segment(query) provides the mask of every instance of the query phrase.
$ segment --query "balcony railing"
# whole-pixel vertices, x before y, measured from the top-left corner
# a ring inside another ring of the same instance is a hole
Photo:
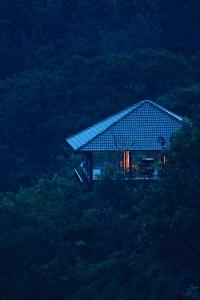
[[[100,164],[96,165],[94,164],[92,171],[92,181],[95,181],[107,178],[114,180],[125,180],[140,181],[144,180],[153,181],[157,179],[158,179],[159,169],[158,167],[149,167],[142,165],[133,165],[131,170],[123,170],[122,168],[118,169],[113,166],[113,169],[107,170],[109,169],[106,170],[104,164],[100,165]],[[83,183],[89,182],[90,180],[89,174],[86,168],[80,167],[79,168],[74,170],[80,182]]]

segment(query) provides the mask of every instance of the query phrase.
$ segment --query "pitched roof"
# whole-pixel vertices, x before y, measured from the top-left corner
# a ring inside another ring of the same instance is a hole
[[[182,125],[182,118],[161,106],[149,100],[144,100],[121,111],[70,137],[65,140],[71,145],[74,150],[86,151],[111,150],[115,151],[118,150],[160,150],[161,146],[158,140],[159,137],[163,137],[168,146],[171,135],[177,131]]]

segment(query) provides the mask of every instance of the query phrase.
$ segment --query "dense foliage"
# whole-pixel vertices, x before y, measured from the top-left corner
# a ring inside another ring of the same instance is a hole
[[[1,203],[0,207],[1,217],[0,225],[1,235],[0,267],[1,271],[0,292],[7,299],[96,299],[131,299],[141,300],[152,299],[199,299],[200,238],[199,234],[200,192],[199,188],[200,176],[200,171],[198,167],[200,162],[200,129],[187,127],[178,135],[169,154],[170,164],[164,169],[161,181],[154,185],[130,186],[117,182],[103,181],[95,185],[93,189],[85,190],[74,179],[72,169],[75,159],[68,162],[65,169],[51,179],[41,179],[35,186],[22,189],[17,193],[7,192],[1,195]]]
[[[200,263],[199,259],[200,249],[200,201],[200,126],[199,122],[200,106],[200,56],[199,52],[200,16],[200,6],[197,0],[184,1],[172,0],[93,0],[50,0],[44,1],[2,0],[0,4],[0,91],[1,95],[0,110],[0,192],[0,298],[4,300],[45,300],[105,300],[189,300],[200,299]],[[156,184],[131,186],[117,182],[102,181],[89,189],[82,188],[74,178],[73,169],[79,159],[65,146],[65,137],[92,123],[129,105],[147,98],[152,99],[191,120],[174,139],[169,154],[168,166],[162,171],[161,179]]]

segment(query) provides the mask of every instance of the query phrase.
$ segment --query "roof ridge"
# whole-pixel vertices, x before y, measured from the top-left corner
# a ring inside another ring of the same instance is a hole
[[[123,111],[130,110],[120,118],[109,125],[108,126],[105,130],[102,130],[102,131],[98,133],[93,137],[89,140],[81,145],[78,149],[81,149],[82,148],[91,142],[97,137],[101,134],[109,129],[114,125],[115,125],[124,118],[126,117],[136,109],[138,108],[146,102],[144,101],[148,101],[147,100],[143,100],[139,102],[126,108],[127,109],[121,110],[121,111],[117,113],[112,116],[108,117],[108,119],[113,117],[118,114],[122,113]],[[103,122],[104,120],[101,121],[96,124]]]
[[[72,135],[65,139],[69,144],[69,140],[78,135],[84,132],[101,123],[105,122],[110,119],[116,117],[116,116],[126,112],[127,110],[127,113],[123,116],[117,120],[112,122],[111,124],[108,124],[106,128],[104,128],[98,133],[94,136],[89,139],[85,142],[79,147],[76,150],[81,148],[90,142],[100,134],[104,131],[111,127],[114,124],[120,120],[135,108],[138,107],[146,101],[144,100],[143,100],[139,102],[129,106],[112,115],[109,116],[100,121],[96,122],[92,125],[83,130],[79,131],[79,132]]]
[[[98,121],[89,126],[82,130],[81,130],[78,132],[74,134],[73,134],[66,138],[66,140],[70,139],[78,134],[79,134],[87,130],[88,129],[89,129],[96,125],[109,119],[112,117],[115,117],[113,116],[117,115],[130,108],[135,105],[131,105],[129,106],[128,107],[123,109],[120,111],[116,113],[114,113],[114,114],[104,118],[100,121]]]
[[[108,130],[130,114],[131,113],[138,108],[140,108],[143,104],[148,103],[153,106],[169,115],[177,120],[182,121],[183,121],[183,118],[168,110],[156,103],[150,100],[143,100],[139,102],[129,106],[114,114],[108,117],[107,117],[100,121],[96,122],[92,125],[83,130],[79,131],[78,133],[74,134],[67,138],[66,137],[66,141],[75,149],[73,150],[79,150],[90,143],[96,138],[104,132]]]
[[[172,116],[179,120],[179,121],[183,121],[183,117],[180,116],[167,109],[160,105],[154,102],[149,100],[145,100],[145,101],[158,108],[165,112],[171,116]]]

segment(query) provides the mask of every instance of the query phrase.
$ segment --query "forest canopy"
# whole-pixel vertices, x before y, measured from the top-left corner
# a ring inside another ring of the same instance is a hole
[[[186,1],[170,0],[72,0],[29,0],[1,0],[0,5],[0,129],[1,135],[0,154],[0,294],[3,300],[45,300],[103,300],[189,300],[200,299],[200,264],[199,257],[200,249],[199,222],[200,206],[199,202],[200,194],[199,184],[200,180],[200,126],[199,122],[200,108],[200,5],[197,0]],[[78,159],[66,145],[65,138],[95,122],[143,99],[150,99],[190,120],[173,140],[168,153],[169,163],[162,171],[160,180],[153,185],[130,186],[118,182],[102,181],[90,189],[83,189],[75,179],[73,171]]]

